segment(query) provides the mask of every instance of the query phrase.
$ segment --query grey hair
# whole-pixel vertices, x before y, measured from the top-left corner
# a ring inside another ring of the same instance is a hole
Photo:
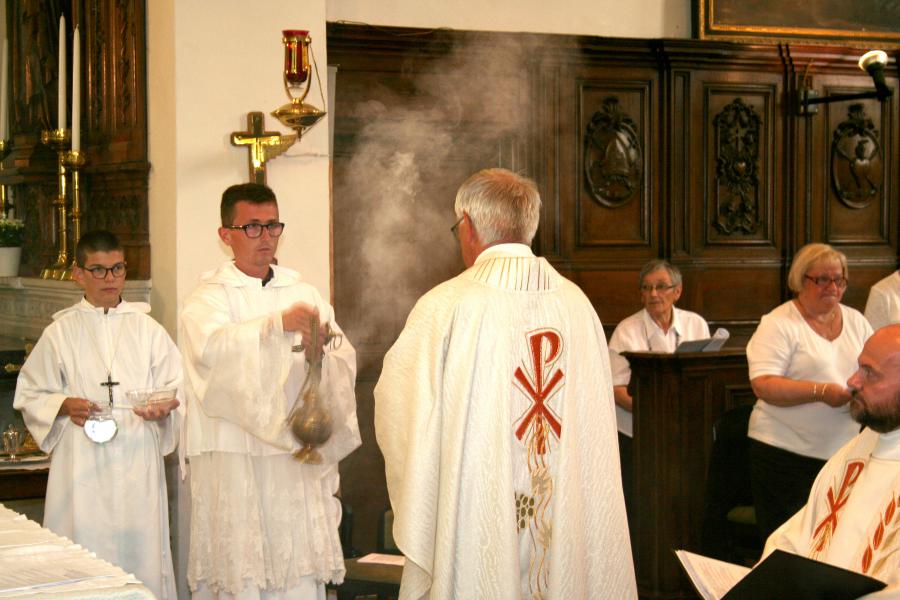
[[[505,242],[515,242],[530,244],[536,232],[540,217],[541,199],[535,183],[530,179],[505,169],[495,168],[478,171],[462,184],[457,193],[455,203],[455,214],[460,219],[464,213],[468,214],[482,243],[488,245]]]
[[[679,269],[665,260],[659,259],[655,259],[649,261],[643,265],[639,275],[639,286],[643,285],[645,277],[651,273],[664,268],[668,273],[670,277],[672,285],[681,285],[682,281],[682,275]]]
[[[803,287],[803,278],[815,263],[823,260],[836,261],[840,263],[843,277],[848,280],[848,268],[846,255],[827,244],[821,243],[809,243],[798,250],[794,257],[789,271],[787,280],[789,289],[795,293],[799,293]]]

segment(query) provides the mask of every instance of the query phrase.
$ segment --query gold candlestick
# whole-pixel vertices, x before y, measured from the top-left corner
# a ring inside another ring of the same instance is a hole
[[[52,264],[41,271],[41,279],[58,279],[66,270],[68,266],[68,253],[66,213],[66,166],[64,162],[64,156],[67,152],[70,142],[70,133],[68,129],[56,129],[42,131],[42,142],[58,153],[58,192],[57,199],[53,204],[56,208],[56,226],[57,260]]]
[[[2,182],[3,166],[3,162],[10,153],[12,149],[12,145],[10,140],[0,140],[0,218],[7,218],[11,205],[11,199],[9,195],[9,186]]]
[[[63,280],[71,280],[73,270],[77,264],[74,248],[81,236],[81,219],[82,215],[80,198],[81,192],[79,172],[81,168],[86,162],[86,158],[83,152],[76,150],[69,150],[63,154],[62,163],[71,171],[71,196],[72,198],[70,215],[72,224],[72,259],[70,265],[63,270],[63,272],[58,274],[58,279]]]

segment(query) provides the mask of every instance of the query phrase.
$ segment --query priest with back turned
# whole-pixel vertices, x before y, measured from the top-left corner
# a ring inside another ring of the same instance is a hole
[[[501,599],[637,598],[619,469],[614,406],[608,352],[603,330],[591,303],[576,285],[562,277],[546,260],[533,254],[529,246],[539,224],[540,198],[534,182],[504,169],[489,169],[473,174],[457,192],[455,232],[467,271],[431,290],[416,303],[400,336],[388,353],[375,392],[376,437],[385,459],[388,489],[394,514],[394,540],[406,557],[400,599],[492,598]]]

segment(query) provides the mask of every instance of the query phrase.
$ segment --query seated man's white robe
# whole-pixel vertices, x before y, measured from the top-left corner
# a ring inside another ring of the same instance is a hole
[[[333,495],[339,490],[338,461],[360,445],[355,398],[355,351],[346,338],[336,350],[327,349],[323,360],[322,389],[326,389],[333,420],[333,435],[320,450],[324,460],[322,465],[302,464],[290,455],[299,446],[288,430],[287,419],[307,372],[304,354],[290,349],[301,342],[300,335],[283,331],[281,312],[299,300],[318,307],[321,321],[339,332],[332,307],[294,271],[273,265],[274,277],[263,287],[260,279],[247,276],[229,262],[204,276],[201,284],[186,301],[182,312],[180,342],[184,353],[187,405],[185,453],[190,459],[192,509],[188,580],[195,598],[319,597],[327,581],[341,582],[345,573],[338,529],[341,513],[340,501]]]
[[[44,512],[44,526],[96,553],[100,557],[136,575],[158,598],[176,600],[169,536],[168,507],[163,457],[176,449],[180,419],[178,410],[161,421],[147,421],[134,413],[124,394],[129,390],[175,388],[181,385],[181,356],[163,327],[146,314],[150,309],[148,304],[123,301],[107,313],[84,300],[55,314],[23,366],[18,379],[14,407],[22,412],[26,425],[42,450],[52,454]],[[113,382],[114,411],[119,433],[110,441],[102,445],[92,442],[68,416],[57,416],[65,397],[83,397],[105,407],[108,403],[107,365]]]
[[[871,576],[888,584],[886,589],[864,598],[900,598],[900,429],[883,435],[866,429],[836,453],[819,473],[805,506],[771,535],[765,545],[764,558],[777,548]]]
[[[376,436],[385,458],[388,489],[394,513],[394,539],[406,558],[400,599],[437,598],[545,599],[637,598],[619,467],[615,417],[608,352],[603,330],[591,303],[580,290],[522,244],[503,244],[485,250],[470,269],[430,291],[417,302],[401,335],[386,356],[382,373],[375,390]]]

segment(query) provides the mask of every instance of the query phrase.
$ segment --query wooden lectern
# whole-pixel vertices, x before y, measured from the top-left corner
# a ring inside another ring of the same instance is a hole
[[[728,409],[756,401],[748,381],[748,368],[744,349],[726,349],[718,352],[673,354],[642,353],[624,353],[630,364],[632,372],[630,387],[634,401],[633,476],[634,507],[632,540],[639,594],[641,598],[666,599],[697,598],[696,594],[679,565],[673,549],[698,550],[703,520],[707,470],[712,442],[712,428],[716,419]]]

